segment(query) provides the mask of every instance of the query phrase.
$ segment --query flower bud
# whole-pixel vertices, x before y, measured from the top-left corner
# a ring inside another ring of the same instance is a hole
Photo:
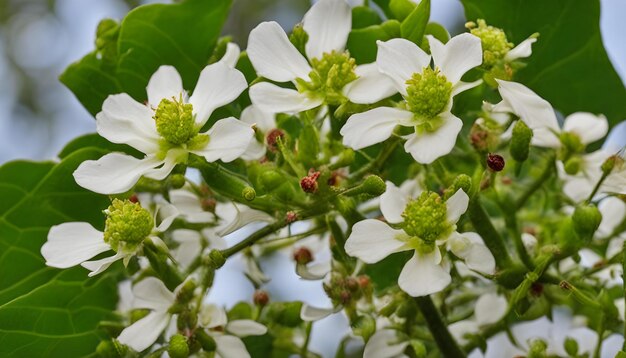
[[[297,213],[293,211],[288,211],[285,215],[285,219],[287,223],[292,223],[298,220]]]
[[[176,299],[178,303],[186,303],[192,300],[194,296],[194,292],[196,288],[196,283],[191,279],[187,279],[179,291],[177,295]]]
[[[529,154],[530,144],[533,134],[532,130],[521,120],[518,120],[515,124],[512,131],[512,135],[510,145],[510,153],[514,160],[521,162],[525,161],[528,157]]]
[[[96,352],[99,357],[106,358],[116,358],[124,356],[118,350],[116,344],[112,341],[101,341],[96,348]],[[118,344],[118,346],[125,348],[125,347]]]
[[[215,199],[213,198],[204,198],[206,199],[202,199],[200,203],[201,204],[201,208],[205,211],[214,213],[215,211],[216,205],[217,203]]]
[[[601,166],[602,171],[604,175],[608,175],[611,173],[615,166],[618,160],[622,160],[621,159],[618,155],[613,155],[611,156],[605,160]]]
[[[583,164],[581,158],[579,157],[570,157],[564,164],[564,169],[567,174],[572,175],[576,175],[580,170]]]
[[[374,196],[379,196],[383,194],[386,189],[386,185],[384,181],[379,177],[375,175],[370,175],[365,178],[361,184],[355,187],[349,189],[344,192],[343,195],[348,196],[353,196],[361,194],[366,194]]]
[[[300,53],[305,54],[305,46],[308,41],[309,37],[307,33],[303,28],[302,24],[297,24],[293,29],[291,34],[289,36],[289,40]]]
[[[358,317],[355,321],[351,323],[352,328],[355,335],[363,337],[365,341],[366,340],[373,335],[376,331],[376,321],[371,316],[367,315],[363,315]]]
[[[195,337],[197,341],[199,341],[202,348],[205,352],[214,352],[216,349],[216,343],[214,339],[214,338],[209,335],[203,330],[196,330],[195,333]]]
[[[576,208],[572,217],[573,221],[574,228],[577,234],[583,239],[590,239],[598,228],[602,219],[602,215],[596,206],[592,204],[586,205],[581,205]]]
[[[547,348],[547,346],[546,342],[540,339],[536,339],[530,343],[530,346],[528,352],[527,358],[542,358],[547,356],[546,352]]]
[[[492,170],[496,172],[499,172],[503,170],[505,165],[505,161],[503,157],[497,154],[493,154],[489,153],[487,157],[487,166]]]
[[[211,251],[210,252],[208,256],[208,265],[213,268],[216,269],[221,268],[224,264],[226,260],[226,259],[220,250],[215,249]]]
[[[242,191],[242,196],[245,200],[250,201],[254,200],[256,196],[256,191],[251,187],[245,187]]]
[[[283,139],[285,135],[285,133],[280,129],[275,128],[269,131],[266,136],[266,141],[267,147],[269,151],[274,153],[278,151],[277,141]]]
[[[564,348],[568,355],[572,357],[579,357],[578,353],[579,347],[578,342],[574,339],[570,337],[567,337],[564,342]]]
[[[301,265],[305,265],[313,261],[313,255],[311,251],[308,248],[304,247],[299,247],[293,254],[293,258],[296,263]]]
[[[183,187],[186,181],[185,176],[182,174],[174,174],[169,177],[169,183],[171,187],[175,189],[179,189]]]
[[[300,185],[302,189],[305,193],[313,193],[317,191],[318,187],[318,185],[317,180],[320,175],[320,171],[314,171],[312,168],[309,172],[308,176],[305,177],[301,179],[300,184]]]
[[[189,355],[189,348],[186,337],[180,334],[174,334],[170,339],[168,349],[168,353],[171,358],[187,358]]]
[[[269,296],[267,292],[263,290],[256,290],[253,295],[253,302],[257,305],[262,307],[268,304],[269,300]]]
[[[117,56],[117,42],[119,34],[120,26],[118,22],[112,19],[102,19],[97,27],[95,44],[97,52],[100,54],[102,59],[105,64],[114,64]]]

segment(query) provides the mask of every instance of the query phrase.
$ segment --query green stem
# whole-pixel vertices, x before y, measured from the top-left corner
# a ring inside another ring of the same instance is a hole
[[[512,311],[515,306],[525,297],[532,286],[543,274],[546,270],[554,258],[554,253],[548,253],[543,255],[538,258],[536,263],[535,268],[532,272],[528,272],[526,276],[522,282],[515,290],[509,302],[509,306],[507,312],[507,314]]]
[[[308,347],[310,340],[312,329],[313,323],[314,322],[310,321],[306,323],[305,340],[302,347],[301,352],[301,357],[307,357],[308,355]]]
[[[502,210],[504,214],[505,223],[510,236],[512,238],[516,248],[516,250],[521,260],[524,264],[529,270],[534,270],[534,264],[530,256],[527,251],[522,239],[521,235],[519,231],[517,219],[515,212],[507,209],[506,204],[500,203]]]
[[[526,202],[543,184],[552,174],[554,167],[555,155],[553,152],[548,158],[542,171],[540,175],[522,194],[515,203],[515,208],[519,209],[524,206]]]
[[[512,266],[512,261],[501,237],[494,227],[483,207],[480,203],[479,196],[477,195],[469,202],[468,214],[475,230],[483,239],[486,245],[493,255],[499,269],[504,269]]]
[[[400,137],[392,136],[385,143],[378,156],[372,161],[366,165],[362,167],[353,174],[350,180],[352,182],[354,182],[365,176],[367,174],[372,172],[377,173],[383,165],[388,159],[391,155],[400,141]]]
[[[601,350],[603,342],[603,335],[605,322],[604,315],[605,314],[601,313],[600,321],[598,324],[598,328],[597,333],[598,337],[598,341],[595,348],[594,354],[594,358],[600,358],[601,354]]]
[[[289,223],[285,220],[280,220],[282,221],[277,221],[258,230],[249,236],[247,238],[231,247],[221,251],[222,255],[226,258],[232,256],[242,250],[251,246],[259,240],[286,226]]]
[[[414,299],[423,315],[442,355],[447,358],[466,357],[465,353],[461,350],[448,330],[430,296],[423,296],[421,297],[415,297]]]
[[[594,188],[590,194],[586,201],[587,204],[589,204],[598,191],[604,181],[608,176],[610,173],[610,171],[606,171],[608,172],[603,172],[603,174],[599,180],[596,184]]]

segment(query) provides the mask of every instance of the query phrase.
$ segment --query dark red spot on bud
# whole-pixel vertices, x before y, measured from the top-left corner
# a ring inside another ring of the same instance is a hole
[[[487,157],[487,166],[492,170],[497,172],[502,171],[505,165],[505,162],[503,157],[497,154],[493,154],[489,153]]]

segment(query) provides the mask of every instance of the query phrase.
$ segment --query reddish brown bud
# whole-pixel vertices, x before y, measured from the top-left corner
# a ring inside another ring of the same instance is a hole
[[[292,223],[298,220],[296,212],[292,211],[288,211],[286,214],[286,215],[285,219],[287,223]]]
[[[351,293],[348,291],[342,291],[339,296],[339,299],[342,304],[344,304],[344,305],[349,303],[352,297]]]
[[[538,297],[542,295],[544,287],[543,288],[543,284],[535,282],[535,283],[532,284],[531,287],[530,291],[533,296]]]
[[[309,193],[313,193],[317,191],[318,187],[318,185],[317,180],[320,175],[320,172],[313,169],[312,168],[309,172],[308,176],[305,177],[301,179],[300,184],[301,187],[304,192]]]
[[[365,275],[361,275],[357,278],[361,288],[368,288],[371,283],[369,276]]]
[[[492,170],[496,172],[502,171],[505,165],[505,162],[503,157],[497,154],[493,154],[489,153],[487,157],[487,166]]]
[[[352,292],[354,292],[359,289],[360,286],[358,280],[353,277],[347,277],[345,280],[345,287],[349,289]]]
[[[139,202],[138,197],[136,194],[132,194],[128,199],[129,201],[133,203],[137,203]]]
[[[277,146],[277,142],[279,138],[284,138],[284,132],[281,130],[276,128],[269,131],[266,136],[266,141],[267,147],[271,152],[275,152],[278,150]]]
[[[215,211],[216,205],[216,200],[213,198],[206,198],[201,200],[201,206],[204,211],[213,212]]]
[[[293,257],[294,259],[298,264],[305,265],[313,261],[313,255],[311,251],[307,248],[305,247],[301,247],[294,251]]]
[[[269,301],[269,296],[267,292],[263,290],[256,290],[253,295],[253,301],[256,305],[261,306],[266,306]]]

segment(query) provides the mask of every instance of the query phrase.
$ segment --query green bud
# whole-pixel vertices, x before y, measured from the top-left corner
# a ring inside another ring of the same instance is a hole
[[[214,269],[218,269],[222,267],[225,263],[226,259],[223,254],[220,250],[215,249],[211,251],[210,252],[208,256],[209,261],[208,265]]]
[[[228,312],[228,316],[229,320],[253,319],[253,310],[251,305],[247,302],[239,302],[233,306]]]
[[[105,223],[104,237],[104,241],[110,245],[113,250],[117,251],[121,250],[128,251],[134,251],[151,233],[154,227],[154,221],[151,214],[138,203],[134,203],[128,200],[123,201],[118,199],[114,199],[109,207],[105,212],[107,216]]]
[[[113,341],[106,340],[108,341],[101,341],[96,348],[96,352],[98,356],[105,358],[114,358],[123,357],[120,353],[116,348],[116,346]]]
[[[609,175],[613,170],[618,162],[622,160],[619,156],[615,155],[613,155],[606,159],[601,166],[602,171],[604,175]]]
[[[476,23],[470,22],[466,24],[472,34],[480,38],[483,51],[483,66],[488,68],[496,64],[503,59],[508,52],[513,48],[513,43],[508,42],[506,35],[502,29],[487,25],[484,19],[477,19],[478,27]]]
[[[273,302],[266,306],[268,319],[277,323],[284,326],[291,327],[295,327],[302,323],[302,319],[300,318],[300,314],[302,303],[300,302]]]
[[[572,357],[578,357],[578,351],[579,349],[578,342],[574,339],[570,337],[566,337],[565,341],[564,342],[564,348],[567,353]]]
[[[592,204],[583,204],[576,208],[572,217],[574,228],[577,234],[583,239],[591,239],[591,238],[599,226],[602,220],[602,215],[596,206]]]
[[[546,349],[547,351],[547,346],[546,342],[540,339],[536,339],[530,343],[530,346],[528,352],[527,358],[546,358],[547,356]]]
[[[414,73],[410,80],[406,81],[407,89],[407,96],[406,98],[409,109],[419,117],[427,119],[432,119],[438,116],[444,110],[451,98],[452,89],[452,85],[442,73],[437,69],[434,70],[429,67],[425,67],[421,73]],[[433,131],[437,129],[438,125],[433,128],[430,120],[422,125],[423,129],[427,131]]]
[[[417,358],[425,358],[427,353],[426,347],[422,341],[419,341],[414,339],[410,341],[410,345],[412,348]]]
[[[571,175],[575,175],[580,171],[583,164],[582,160],[580,157],[576,156],[568,159],[564,164],[564,169],[567,174]]]
[[[117,57],[117,42],[119,34],[120,26],[118,22],[112,19],[102,19],[97,27],[95,44],[96,50],[102,57],[103,62],[106,64],[114,64]]]
[[[521,162],[525,161],[528,157],[529,154],[530,144],[533,134],[532,130],[521,120],[518,120],[515,124],[512,131],[512,136],[509,149],[511,155],[516,161]]]
[[[355,321],[351,323],[352,328],[355,335],[363,337],[364,341],[368,341],[371,336],[375,333],[376,329],[376,321],[371,316],[367,315],[363,315],[358,317]]]
[[[245,200],[250,201],[254,200],[256,196],[256,191],[251,187],[244,187],[244,188],[242,191],[242,196]]]
[[[196,330],[195,334],[195,338],[199,341],[201,345],[203,350],[206,352],[214,352],[216,349],[216,343],[214,339],[214,338],[209,335],[203,330]]]
[[[302,24],[296,24],[293,29],[291,34],[289,36],[289,40],[300,53],[305,54],[305,47],[308,40],[308,35],[303,28]]]
[[[169,177],[169,182],[171,187],[175,189],[179,189],[183,187],[186,182],[186,177],[182,174],[174,174]]]
[[[187,338],[180,334],[174,334],[170,339],[168,349],[168,353],[171,358],[187,358],[189,355],[189,347],[187,342]]]
[[[471,177],[465,174],[461,174],[455,178],[453,183],[450,187],[446,192],[444,198],[446,200],[453,195],[460,189],[467,193],[471,192],[472,185],[472,181]]]
[[[190,302],[194,297],[194,292],[197,286],[193,279],[187,279],[179,291],[177,295],[176,299],[178,303],[182,303],[184,304]]]
[[[383,194],[386,189],[386,185],[384,181],[379,177],[375,175],[369,175],[364,179],[362,183],[356,186],[345,191],[342,195],[349,196],[353,196],[362,194],[366,194],[374,196],[379,196]]]
[[[264,189],[269,192],[275,189],[284,183],[284,176],[277,171],[273,170],[267,170],[260,175],[260,181]]]

